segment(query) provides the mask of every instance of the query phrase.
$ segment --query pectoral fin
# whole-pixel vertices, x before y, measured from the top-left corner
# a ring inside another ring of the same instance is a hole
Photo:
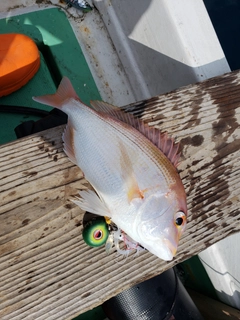
[[[134,176],[130,177],[129,181],[127,181],[128,190],[127,195],[129,204],[133,199],[139,198],[142,199],[144,198],[143,192],[140,190],[136,180]]]
[[[124,146],[120,141],[119,143],[119,147],[121,154],[120,162],[122,178],[125,183],[125,187],[127,194],[128,202],[130,203],[133,199],[138,198],[142,199],[144,197],[143,193],[140,189],[134,172],[133,165],[133,159],[131,159],[127,151]]]

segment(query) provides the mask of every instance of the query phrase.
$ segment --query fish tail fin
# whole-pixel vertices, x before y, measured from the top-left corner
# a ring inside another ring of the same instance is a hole
[[[33,100],[43,104],[47,105],[61,109],[62,106],[65,100],[72,98],[79,100],[80,100],[75,91],[70,81],[67,77],[63,77],[59,86],[55,94],[51,94],[42,96],[39,96],[33,97]]]

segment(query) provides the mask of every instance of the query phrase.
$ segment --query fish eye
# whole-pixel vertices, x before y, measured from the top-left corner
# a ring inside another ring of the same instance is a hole
[[[174,219],[175,217],[175,225],[178,227],[183,226],[185,224],[186,220],[186,214],[185,216],[184,212],[180,211],[176,213]]]

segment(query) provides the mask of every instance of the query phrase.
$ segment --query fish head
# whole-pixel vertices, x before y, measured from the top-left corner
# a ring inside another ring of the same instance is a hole
[[[140,244],[152,253],[162,259],[168,261],[172,260],[176,254],[179,241],[179,239],[186,227],[186,219],[187,211],[185,194],[181,196],[173,190],[166,193],[157,192],[159,193],[152,194],[145,198],[142,205],[139,209],[139,212],[137,226],[137,231]]]

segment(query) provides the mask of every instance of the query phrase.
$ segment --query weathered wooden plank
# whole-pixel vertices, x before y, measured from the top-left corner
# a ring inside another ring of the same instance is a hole
[[[134,284],[151,277],[196,254],[222,238],[240,230],[240,211],[239,207],[240,181],[240,72],[233,72],[223,76],[211,79],[198,84],[182,88],[173,92],[125,107],[127,111],[134,114],[150,124],[162,129],[181,142],[182,148],[182,160],[179,166],[179,171],[187,192],[189,214],[187,230],[181,240],[176,258],[171,262],[164,262],[147,252],[129,258],[119,263],[114,252],[107,256],[103,248],[98,249],[86,247],[81,236],[83,212],[70,201],[77,191],[89,187],[80,170],[69,161],[63,153],[61,138],[63,127],[53,129],[1,146],[0,159],[1,170],[0,177],[0,319],[68,319],[100,304],[107,299]]]

